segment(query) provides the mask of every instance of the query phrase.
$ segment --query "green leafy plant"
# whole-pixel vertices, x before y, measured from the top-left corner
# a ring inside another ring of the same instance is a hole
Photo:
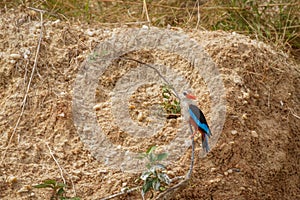
[[[144,200],[144,198],[145,194],[150,191],[153,197],[153,190],[156,191],[163,191],[167,188],[165,186],[170,184],[171,180],[170,179],[166,173],[166,167],[158,162],[163,160],[167,157],[167,153],[154,154],[153,152],[154,152],[157,147],[158,146],[151,146],[146,152],[146,153],[141,154],[140,160],[141,159],[147,158],[149,162],[146,165],[147,170],[142,173],[140,177],[140,179],[144,181],[144,182],[141,193]]]
[[[58,182],[54,180],[46,180],[41,184],[35,185],[32,187],[37,188],[51,188],[52,190],[52,194],[50,200],[80,200],[80,198],[79,197],[75,197],[69,198],[65,196],[65,190],[66,184]]]
[[[168,114],[179,114],[181,112],[180,101],[178,101],[176,97],[171,91],[170,87],[166,85],[165,84],[162,88],[162,93],[163,101],[162,105],[165,110]]]

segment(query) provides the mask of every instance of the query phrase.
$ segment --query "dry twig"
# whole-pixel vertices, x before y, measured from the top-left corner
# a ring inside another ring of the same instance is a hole
[[[51,149],[48,144],[47,142],[46,145],[48,149],[51,156],[55,162],[58,167],[60,171],[60,174],[64,184],[66,184],[66,181],[63,175],[63,171],[57,160],[54,155]]]
[[[149,17],[147,5],[146,0],[143,0],[143,12],[145,12],[147,20],[150,26],[151,23],[150,18],[151,17]]]
[[[136,59],[131,58],[127,57],[121,57],[121,59],[134,61],[140,64],[145,65],[145,66],[150,68],[156,71],[156,72],[165,82],[174,92],[176,97],[180,100],[181,100],[180,96],[179,95],[175,89],[169,82],[156,68],[149,64],[143,62]]]

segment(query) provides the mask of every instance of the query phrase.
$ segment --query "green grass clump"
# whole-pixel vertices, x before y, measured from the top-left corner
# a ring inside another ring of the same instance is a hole
[[[52,180],[47,180],[43,181],[43,183],[36,185],[32,186],[35,188],[40,188],[38,189],[45,188],[50,188],[52,190],[52,194],[51,195],[50,200],[80,200],[80,198],[76,197],[72,197],[70,198],[65,196],[65,191],[66,185],[63,183],[61,183],[51,179]]]
[[[146,153],[141,154],[140,159],[146,158],[148,159],[148,163],[146,165],[147,170],[142,173],[140,177],[140,179],[144,181],[144,182],[141,193],[143,198],[143,200],[146,193],[151,192],[152,194],[151,196],[153,196],[153,192],[151,191],[163,191],[166,189],[166,185],[170,184],[171,180],[167,174],[166,173],[166,167],[158,162],[163,160],[167,157],[167,153],[165,153],[155,154],[154,152],[157,147],[158,146],[151,146],[146,152]]]

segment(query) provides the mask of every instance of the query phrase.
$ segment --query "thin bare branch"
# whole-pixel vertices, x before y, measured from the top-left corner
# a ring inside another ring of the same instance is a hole
[[[143,62],[139,60],[127,57],[121,57],[121,59],[134,61],[140,64],[145,65],[145,66],[150,68],[156,71],[156,72],[164,81],[173,91],[175,94],[175,95],[179,100],[179,101],[181,100],[179,95],[175,89],[164,76],[160,73],[158,69],[157,69],[153,66],[149,64]]]

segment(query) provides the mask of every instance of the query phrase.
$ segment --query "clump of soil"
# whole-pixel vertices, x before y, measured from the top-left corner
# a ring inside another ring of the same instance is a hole
[[[58,21],[44,20],[43,36],[34,76],[30,77],[33,67],[41,28],[39,17],[26,10],[17,10],[1,11],[0,22],[0,134],[0,181],[1,199],[50,199],[51,190],[32,189],[32,185],[40,183],[46,179],[55,179],[62,182],[62,176],[70,187],[67,191],[69,196],[78,196],[84,199],[95,199],[119,192],[123,188],[136,186],[135,180],[139,175],[114,170],[93,158],[90,151],[81,141],[74,126],[72,118],[72,87],[80,65],[99,42],[112,35],[115,30],[101,30],[97,24],[91,25]],[[193,177],[188,187],[173,198],[177,199],[299,199],[300,195],[298,170],[300,170],[299,153],[300,76],[299,69],[288,56],[271,48],[265,44],[234,33],[216,32],[189,32],[190,36],[200,43],[218,66],[226,88],[227,114],[223,132],[217,144],[205,158],[196,158]],[[108,73],[106,79],[99,80],[99,88],[95,93],[98,103],[105,103],[109,96],[106,91],[114,87],[114,78],[124,73],[117,68],[112,76]],[[143,149],[147,141],[133,141],[120,134],[117,127],[111,126],[106,132],[107,136],[117,144],[122,145],[132,141],[136,146],[136,151]],[[143,125],[147,125],[149,118],[147,111],[147,101],[141,100],[146,104],[144,109],[132,99],[132,106],[143,112],[143,118],[139,119],[138,113],[132,111],[131,117]],[[169,170],[174,174],[183,175],[189,166],[189,152],[177,163],[182,163]],[[169,58],[165,64],[172,63],[175,57],[163,52],[152,51],[147,53],[155,57]],[[150,88],[152,92],[152,98],[159,103],[160,99],[157,95],[159,85],[150,85],[146,88],[140,88],[141,92]],[[209,110],[209,97],[203,94],[200,104],[206,114]],[[176,128],[178,118],[169,120],[166,126],[172,138],[172,130]],[[123,197],[125,199],[139,199],[141,195],[137,192]],[[30,86],[23,112],[22,103],[29,82]],[[191,69],[189,65],[182,65],[182,73],[189,74]],[[110,120],[99,120],[99,126],[108,127],[105,123]],[[96,113],[109,118],[109,104],[107,113]],[[191,77],[191,82],[202,81],[196,77]],[[179,56],[178,63],[185,64]]]

